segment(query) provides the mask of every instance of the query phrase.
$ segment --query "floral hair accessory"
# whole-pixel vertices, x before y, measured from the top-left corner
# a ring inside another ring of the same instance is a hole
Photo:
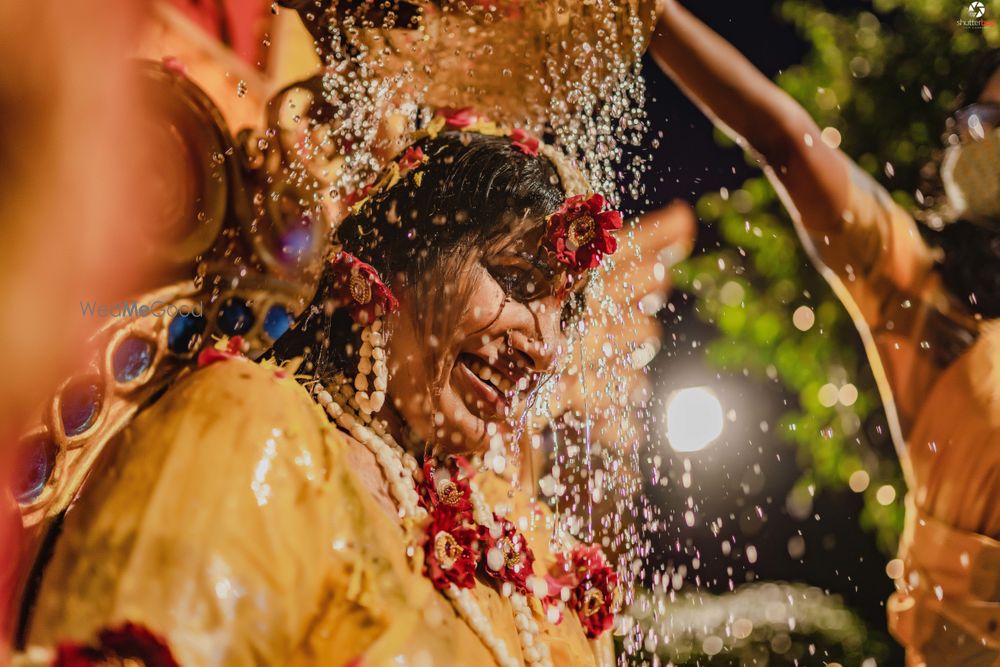
[[[568,557],[564,554],[557,554],[553,573],[548,576],[550,596],[562,598],[576,613],[588,637],[596,638],[611,627],[619,602],[619,575],[609,564],[599,546],[577,546]]]
[[[527,155],[536,157],[539,153],[539,148],[540,142],[538,138],[520,128],[514,128],[511,132],[510,137],[513,145]]]
[[[197,363],[200,368],[219,361],[233,359],[244,358],[242,352],[244,343],[244,339],[240,336],[235,336],[227,340],[223,339],[218,341],[216,345],[212,347],[207,347],[202,350],[198,356]]]
[[[420,147],[409,146],[404,152],[398,162],[401,172],[405,173],[417,168],[429,161],[429,159]]]
[[[368,197],[372,188],[373,184],[369,183],[347,193],[344,197],[344,201],[347,206],[353,209],[357,205]]]
[[[381,280],[374,268],[346,252],[339,252],[332,261],[335,268],[334,297],[339,300],[338,306],[348,308],[352,319],[359,324],[365,325],[373,322],[376,318],[395,312],[400,305],[389,289]]]
[[[73,642],[60,643],[57,648],[53,667],[96,667],[100,665],[127,664],[145,667],[180,667],[164,640],[142,625],[133,623],[126,623],[116,628],[104,628],[98,635],[98,646],[89,646]]]
[[[424,543],[425,560],[424,565],[425,573],[437,589],[447,589],[453,584],[461,589],[473,588],[475,584],[475,572],[480,556],[479,528],[468,521],[469,514],[449,511],[438,505],[431,511],[431,520],[425,532]]]
[[[360,212],[373,194],[391,188],[403,178],[423,165],[429,162],[429,158],[419,146],[409,146],[395,162],[390,163],[383,175],[378,181],[363,186],[345,195],[343,200],[353,214]],[[422,173],[418,172],[414,174],[414,178],[419,186],[422,179]]]
[[[617,242],[611,232],[622,228],[622,217],[620,212],[606,209],[606,199],[598,193],[587,198],[581,194],[568,198],[558,210],[549,216],[543,244],[555,257],[557,261],[575,271],[597,268],[604,256],[616,252]]]
[[[466,129],[479,120],[477,115],[472,107],[455,108],[449,107],[440,108],[437,115],[444,119],[446,126],[456,129]]]
[[[519,592],[529,594],[527,580],[533,573],[534,555],[525,538],[511,521],[494,514],[494,528],[484,530],[486,572],[500,582],[509,583]]]

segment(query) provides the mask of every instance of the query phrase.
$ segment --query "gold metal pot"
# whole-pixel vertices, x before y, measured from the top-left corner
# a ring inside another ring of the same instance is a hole
[[[314,0],[286,0],[287,4],[297,7],[319,42],[331,53],[340,49],[358,55],[368,74],[380,77],[402,77],[404,88],[424,103],[437,107],[473,107],[495,119],[507,123],[539,124],[554,112],[570,112],[590,98],[609,95],[614,84],[628,74],[645,48],[655,23],[655,0],[417,0],[397,3],[390,11],[381,10],[378,16],[365,15],[364,4],[345,0],[320,2],[321,10]]]

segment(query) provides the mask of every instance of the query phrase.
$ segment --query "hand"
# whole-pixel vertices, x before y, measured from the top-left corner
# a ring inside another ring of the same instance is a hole
[[[654,347],[647,352],[651,358],[658,346],[661,330],[655,314],[666,301],[671,288],[669,268],[687,257],[693,246],[696,228],[695,218],[690,205],[682,201],[675,201],[663,208],[644,214],[618,234],[619,248],[614,257],[615,267],[604,276],[604,295],[624,310],[632,311],[624,326],[608,317],[600,317],[590,322],[582,344],[588,361],[583,371],[586,375],[581,383],[580,373],[562,378],[560,388],[556,393],[559,405],[553,405],[553,414],[561,414],[569,409],[584,410],[583,386],[587,389],[586,405],[593,416],[598,417],[610,406],[608,393],[617,394],[621,392],[594,391],[596,387],[607,383],[609,379],[596,377],[598,362],[609,345],[614,357],[626,357],[609,360],[617,379],[622,383],[625,402],[646,386],[646,378],[641,369],[644,364],[636,368],[634,351],[645,343]],[[606,424],[612,435],[619,425]]]

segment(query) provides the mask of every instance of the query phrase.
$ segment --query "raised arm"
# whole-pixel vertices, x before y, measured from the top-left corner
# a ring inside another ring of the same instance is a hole
[[[818,126],[803,108],[759,71],[731,45],[673,0],[662,0],[659,23],[649,48],[656,62],[704,111],[742,146],[755,150],[789,211],[805,243],[824,267],[845,300],[853,301],[864,320],[874,329],[885,315],[880,310],[887,288],[909,292],[922,292],[934,262],[910,215],[892,201],[887,192],[840,151],[823,142]]]
[[[660,20],[651,42],[651,54],[659,65],[711,119],[745,148],[752,148],[771,169],[787,195],[787,203],[794,205],[793,214],[812,231],[835,231],[848,204],[850,175],[846,156],[822,142],[818,126],[802,107],[758,70],[735,48],[673,0],[666,0],[662,5]]]

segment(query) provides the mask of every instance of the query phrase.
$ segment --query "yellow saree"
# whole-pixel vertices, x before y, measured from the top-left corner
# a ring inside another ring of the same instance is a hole
[[[493,655],[426,578],[409,564],[407,534],[376,502],[347,461],[349,444],[294,379],[278,369],[238,359],[215,363],[186,376],[110,443],[74,507],[69,511],[36,600],[28,632],[28,646],[51,646],[66,640],[90,642],[99,629],[125,622],[140,623],[164,638],[179,663],[186,666],[253,664],[312,665],[495,665]],[[552,625],[538,608],[535,615],[555,665],[593,666],[614,663],[609,636],[591,643],[573,614]],[[536,574],[543,575],[554,560],[548,548],[551,517],[521,497],[508,498],[508,484],[494,478],[480,483],[489,500],[507,502],[536,555]],[[520,659],[514,616],[508,600],[479,581],[473,593],[497,634]]]

